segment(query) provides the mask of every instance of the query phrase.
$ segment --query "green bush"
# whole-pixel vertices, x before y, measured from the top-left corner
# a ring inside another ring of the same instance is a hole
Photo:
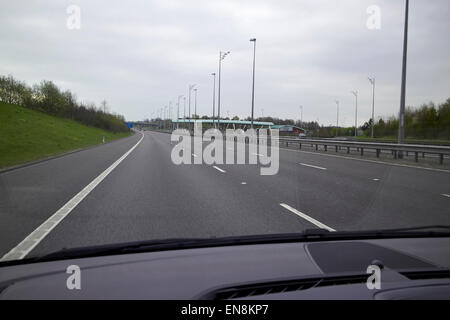
[[[0,76],[0,101],[7,103],[19,105],[32,109],[42,111],[46,113],[60,117],[73,119],[83,124],[114,132],[128,132],[129,130],[125,123],[123,116],[112,114],[99,109],[93,104],[86,105],[82,103],[77,102],[75,95],[69,91],[61,91],[53,82],[44,80],[39,84],[29,87],[23,82],[16,80],[10,75],[8,76]]]
[[[434,103],[424,104],[416,109],[408,107],[405,112],[405,138],[428,139],[450,139],[450,99],[436,107]],[[381,118],[375,123],[374,130],[375,137],[395,137],[398,133],[399,122],[397,117],[390,117],[386,119]],[[370,126],[367,126],[364,131],[365,136],[370,136]]]

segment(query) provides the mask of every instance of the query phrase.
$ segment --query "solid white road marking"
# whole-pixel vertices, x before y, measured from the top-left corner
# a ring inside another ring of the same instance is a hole
[[[117,160],[70,200],[30,234],[20,243],[1,258],[0,261],[17,260],[22,259],[44,239],[68,214],[100,183],[136,148],[140,144],[144,137],[143,132],[141,139],[130,149]]]
[[[219,171],[223,173],[227,172],[226,171],[216,166],[214,166],[212,167]]]
[[[303,163],[298,163],[301,165],[314,168],[322,170],[327,170],[327,168],[316,166]]]
[[[442,194],[442,196],[449,197],[450,199],[450,194]]]
[[[242,185],[246,185],[248,183],[244,182],[241,182]]]
[[[295,214],[306,220],[322,229],[325,229],[332,232],[336,230],[326,225],[307,215],[284,203],[280,203],[281,206]]]
[[[378,178],[374,178],[373,181],[379,181],[379,179]]]

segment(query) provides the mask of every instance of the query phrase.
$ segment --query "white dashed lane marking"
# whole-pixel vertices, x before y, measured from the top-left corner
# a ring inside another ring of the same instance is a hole
[[[291,212],[308,221],[313,224],[322,229],[325,229],[332,232],[336,230],[328,226],[309,216],[284,203],[280,203],[280,205]]]
[[[212,167],[219,171],[223,173],[227,172],[226,171],[216,166],[214,166]]]
[[[327,168],[317,166],[303,163],[298,163],[301,165],[317,169],[323,170],[327,170]]]

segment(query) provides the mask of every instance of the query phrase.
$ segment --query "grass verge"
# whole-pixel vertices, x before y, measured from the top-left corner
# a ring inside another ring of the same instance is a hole
[[[114,133],[97,128],[86,126],[70,119],[60,118],[19,106],[0,102],[0,169],[33,161],[88,147],[102,143],[102,137],[104,134],[106,142],[130,136],[133,132],[119,133]]]

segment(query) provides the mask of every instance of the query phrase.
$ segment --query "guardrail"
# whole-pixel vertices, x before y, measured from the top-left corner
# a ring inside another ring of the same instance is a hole
[[[414,159],[417,163],[419,159],[419,154],[421,154],[423,158],[427,155],[437,155],[439,159],[439,163],[442,165],[444,161],[444,156],[450,156],[450,146],[428,145],[402,144],[391,143],[369,142],[344,141],[340,140],[327,140],[313,139],[281,137],[283,136],[277,138],[280,145],[285,144],[286,148],[290,145],[298,145],[298,149],[302,149],[302,145],[310,145],[318,151],[319,146],[323,146],[324,151],[328,151],[328,147],[334,147],[336,153],[343,148],[347,151],[348,155],[352,149],[357,151],[363,157],[365,150],[374,150],[378,159],[382,151],[386,151],[391,152],[394,159],[402,158],[404,152],[407,157],[410,153],[414,154]],[[232,138],[237,141],[237,137],[233,136]],[[248,137],[245,142],[248,143]],[[228,137],[224,136],[224,140]]]
[[[346,148],[348,154],[351,149],[357,149],[361,156],[363,156],[365,150],[375,150],[377,159],[382,151],[388,151],[392,152],[394,159],[401,158],[404,152],[407,157],[409,153],[413,153],[415,157],[415,162],[417,162],[421,153],[423,158],[427,154],[438,155],[440,164],[442,165],[444,160],[444,156],[450,156],[450,147],[446,146],[426,145],[401,144],[387,143],[343,141],[329,140],[305,139],[293,138],[279,137],[279,144],[286,144],[287,148],[291,144],[298,144],[298,148],[301,149],[303,145],[311,145],[317,151],[319,146],[323,146],[325,151],[328,151],[328,147],[334,147],[337,153],[339,149]]]

